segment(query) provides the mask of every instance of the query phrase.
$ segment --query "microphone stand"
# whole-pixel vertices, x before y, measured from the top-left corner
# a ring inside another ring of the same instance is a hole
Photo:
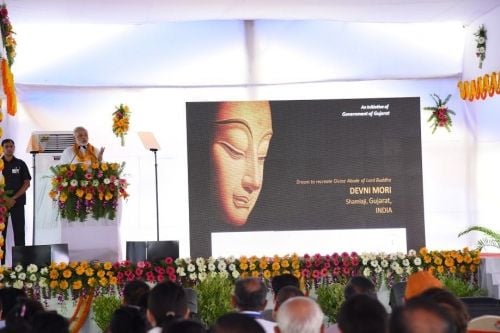
[[[156,211],[157,237],[157,241],[159,241],[159,212],[158,193],[158,170],[157,157],[157,153],[158,149],[154,148],[151,148],[150,151],[152,151],[154,154],[155,164],[154,163],[155,169],[155,181],[156,201]]]
[[[33,164],[32,162],[33,176],[33,189],[32,187],[33,195],[33,205],[32,203],[33,209],[33,213],[32,240],[32,245],[36,245],[35,236],[36,222],[35,224],[36,218],[35,216],[36,212],[36,154],[40,153],[38,151],[33,150],[29,152],[32,154],[32,158]]]

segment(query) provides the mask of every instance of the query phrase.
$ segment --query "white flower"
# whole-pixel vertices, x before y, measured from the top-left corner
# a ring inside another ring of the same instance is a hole
[[[362,261],[362,265],[365,266],[368,264],[369,260],[368,258],[363,258]]]
[[[232,271],[232,274],[231,274],[234,279],[237,279],[240,275],[240,273],[236,270]]]
[[[189,275],[189,279],[193,281],[195,281],[197,278],[197,274],[193,272],[194,273],[190,273]]]
[[[24,282],[20,280],[17,280],[13,283],[13,287],[17,289],[22,289],[24,285]]]
[[[400,267],[398,263],[399,262],[393,261],[390,266],[392,270],[395,270]]]
[[[370,264],[372,267],[377,267],[379,265],[377,260],[372,260],[371,259]]]
[[[198,271],[201,272],[205,272],[207,267],[204,263],[203,265],[199,265],[198,267]]]
[[[481,54],[485,53],[485,48],[483,47],[479,47],[477,50],[477,52]]]
[[[87,186],[89,182],[86,180],[81,180],[80,183],[81,186]]]
[[[70,182],[70,184],[72,187],[76,187],[78,185],[78,181],[76,179],[72,179]]]
[[[103,183],[107,185],[110,184],[110,179],[108,178],[104,178]]]
[[[191,262],[189,265],[188,263],[187,270],[189,272],[194,272],[196,268]]]
[[[477,38],[477,43],[480,44],[484,44],[486,40],[484,37],[481,36]]]
[[[215,263],[209,263],[208,266],[208,270],[211,272],[215,271],[216,267],[214,264]]]
[[[235,257],[232,255],[228,257],[227,260],[228,263],[232,263],[235,262],[236,258],[235,260]]]
[[[226,263],[223,261],[219,260],[217,267],[219,271],[225,271],[227,266],[226,267]]]
[[[68,182],[66,181],[64,181],[60,184],[64,187],[67,187],[68,186]]]
[[[227,278],[229,275],[229,273],[228,272],[224,270],[225,271],[220,271],[219,274],[219,276],[223,278]]]
[[[178,267],[176,271],[178,275],[182,277],[185,276],[186,276],[186,275],[185,271],[183,267]]]
[[[398,258],[400,259],[404,259],[406,258],[406,254],[402,252],[398,252],[397,255]]]
[[[371,269],[368,267],[367,267],[363,270],[363,274],[365,277],[369,277],[371,274]]]
[[[37,280],[37,276],[35,274],[31,274],[29,277],[29,280],[33,282],[36,282]]]
[[[41,274],[43,275],[47,275],[49,271],[48,268],[49,267],[43,267],[40,271]]]
[[[200,257],[196,258],[196,263],[199,267],[200,266],[205,264],[205,261],[203,257]]]
[[[379,266],[377,266],[374,271],[378,274],[382,272],[384,270]]]
[[[410,265],[410,267],[406,267],[405,272],[406,270],[406,274],[410,275],[411,273],[412,275],[413,269]]]
[[[38,269],[37,265],[33,264],[29,264],[31,265],[28,265],[26,270],[27,270],[28,273],[35,273],[39,270]]]
[[[417,253],[416,252],[414,249],[410,249],[408,252],[408,255],[411,256],[416,256]]]
[[[403,268],[402,269],[399,265],[395,270],[396,274],[401,275],[402,275],[404,271]]]
[[[10,275],[11,280],[16,280],[17,278],[17,276],[15,272],[11,272]]]
[[[14,269],[16,272],[21,272],[23,270],[23,266],[19,265],[16,265]]]
[[[198,274],[198,278],[200,281],[204,281],[207,277],[207,273],[206,272],[202,272]]]
[[[420,257],[416,257],[413,262],[415,266],[419,266],[423,263],[422,262]]]
[[[228,267],[229,271],[235,271],[236,267],[234,263],[231,263]]]
[[[389,258],[392,262],[393,261],[397,259],[397,255],[393,253],[389,254]]]
[[[380,266],[384,268],[387,268],[389,265],[388,261],[385,259],[384,259],[380,262]]]
[[[217,276],[219,274],[217,272],[211,271],[208,275],[213,278]]]
[[[29,283],[25,283],[25,287],[29,289],[31,289],[33,287],[33,283],[27,282]]]
[[[404,260],[403,258],[402,264],[405,268],[406,267],[410,265],[410,264],[409,260],[405,258]]]
[[[0,281],[3,281],[4,277],[4,275],[2,274],[0,274]]]
[[[216,259],[214,257],[210,257],[207,259],[207,263],[210,264],[215,264]]]
[[[92,186],[97,187],[99,186],[99,180],[95,179],[93,180],[92,181]]]
[[[176,266],[180,266],[182,263],[183,259],[179,258],[176,258],[174,262],[175,262]]]
[[[44,288],[48,287],[47,279],[45,277],[41,277],[38,283],[40,287]]]
[[[19,280],[23,280],[23,282],[26,278],[26,273],[22,272],[18,274],[18,278]]]

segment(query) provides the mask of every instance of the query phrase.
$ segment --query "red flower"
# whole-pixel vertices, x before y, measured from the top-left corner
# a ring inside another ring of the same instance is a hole
[[[170,265],[173,263],[173,258],[171,257],[166,257],[164,260],[165,264]]]
[[[139,268],[136,268],[135,273],[137,276],[142,276],[143,272],[143,270]]]
[[[164,281],[164,277],[165,278],[163,274],[158,274],[156,278],[158,282],[160,282]]]
[[[175,268],[174,268],[170,266],[170,268],[169,266],[166,270],[166,273],[169,275],[174,275],[175,277],[176,270],[175,272]]]
[[[343,270],[342,269],[344,275],[350,275],[350,268],[348,267],[344,267]]]
[[[148,282],[154,282],[155,280],[155,278],[154,273],[150,272],[147,272],[146,274],[146,278]]]
[[[175,274],[169,274],[168,276],[170,281],[175,282],[176,282],[177,277],[176,276]]]
[[[339,276],[341,272],[341,269],[339,267],[335,267],[332,272],[334,276]]]
[[[316,270],[314,270],[312,274],[312,277],[316,279],[320,277],[321,274],[320,271]]]
[[[310,276],[310,271],[307,269],[303,269],[302,272],[301,271],[303,277],[305,278],[309,278]]]
[[[328,270],[325,268],[324,267],[321,271],[321,275],[322,277],[326,277],[328,273]]]

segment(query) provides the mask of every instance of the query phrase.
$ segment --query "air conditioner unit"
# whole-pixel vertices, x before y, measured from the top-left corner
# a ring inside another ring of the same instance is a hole
[[[32,133],[31,139],[28,145],[28,152],[32,153],[33,152],[51,154],[61,154],[64,150],[66,148],[74,144],[75,142],[73,132],[69,131],[36,131]]]

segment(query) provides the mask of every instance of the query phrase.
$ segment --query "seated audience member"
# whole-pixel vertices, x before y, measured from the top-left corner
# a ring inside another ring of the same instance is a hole
[[[276,298],[278,294],[281,289],[287,286],[293,286],[300,290],[300,283],[298,279],[294,275],[290,274],[283,274],[276,276],[271,279],[271,286],[273,295],[273,299],[276,306]],[[268,320],[273,321],[275,320],[274,313],[274,309],[267,309],[262,312],[262,318]]]
[[[163,327],[162,333],[205,333],[207,332],[204,326],[200,323],[192,320],[187,320],[180,319],[167,323],[165,323]]]
[[[419,271],[410,275],[407,280],[405,291],[405,300],[408,300],[423,293],[425,291],[432,288],[442,288],[443,286],[441,281],[436,278],[428,271]]]
[[[46,312],[38,313],[34,316],[33,321],[33,333],[69,333],[69,324],[68,320],[54,311],[48,311]]]
[[[36,314],[45,312],[45,310],[40,302],[27,298],[19,298],[16,304],[7,315],[5,321],[5,326],[0,332],[11,332],[15,333],[22,332],[32,332],[33,320]]]
[[[276,319],[277,320],[276,333],[320,333],[324,332],[324,325],[323,323],[324,315],[318,304],[313,300],[307,297],[294,297],[284,302],[280,307],[277,314]]]
[[[112,316],[109,328],[109,333],[146,333],[148,329],[147,323],[140,309],[135,306],[125,305],[116,310],[115,311]]]
[[[8,313],[13,309],[17,302],[19,298],[23,298],[27,297],[27,296],[24,290],[17,289],[12,287],[8,287],[0,289],[0,328],[5,327],[5,318]]]
[[[431,300],[435,302],[447,312],[448,312],[454,321],[457,328],[458,333],[467,333],[467,327],[470,317],[467,309],[465,304],[458,298],[450,292],[441,288],[431,288],[422,293],[419,297],[425,298]]]
[[[273,318],[275,319],[280,306],[286,301],[291,298],[296,297],[304,296],[303,292],[295,286],[289,285],[280,289],[278,293],[275,297],[275,306],[273,312]]]
[[[187,319],[189,315],[189,311],[187,307],[187,302],[185,293],[182,287],[170,281],[166,281],[157,284],[150,292],[148,298],[147,318],[150,324],[153,328],[148,333],[160,333],[162,330],[162,326],[168,322],[180,318]]]
[[[457,329],[453,320],[448,312],[447,312],[435,302],[424,297],[413,297],[406,302],[404,306],[398,307],[395,308],[391,315],[389,325],[389,333],[456,333]]]
[[[123,304],[130,306],[135,306],[145,310],[147,309],[148,295],[150,288],[144,281],[136,280],[132,280],[134,281],[127,282],[123,290]]]
[[[344,301],[348,300],[353,297],[361,294],[366,295],[375,299],[377,299],[377,296],[375,284],[369,279],[363,276],[352,276],[349,280],[344,289]],[[338,324],[334,324],[325,329],[325,333],[338,333],[339,331]]]
[[[383,305],[374,297],[363,294],[357,294],[359,295],[354,295],[345,301],[341,307],[338,317],[338,324],[339,328],[342,333],[386,333],[388,326],[388,315]]]
[[[266,332],[270,333],[274,333],[275,323],[261,318],[261,312],[265,307],[267,302],[266,298],[267,294],[267,289],[264,283],[259,278],[246,278],[237,280],[235,284],[234,293],[232,297],[232,305],[241,312],[241,313],[253,318],[263,327]]]
[[[212,333],[265,333],[264,329],[255,319],[241,313],[229,313],[223,315],[219,317],[214,325],[210,331]]]

